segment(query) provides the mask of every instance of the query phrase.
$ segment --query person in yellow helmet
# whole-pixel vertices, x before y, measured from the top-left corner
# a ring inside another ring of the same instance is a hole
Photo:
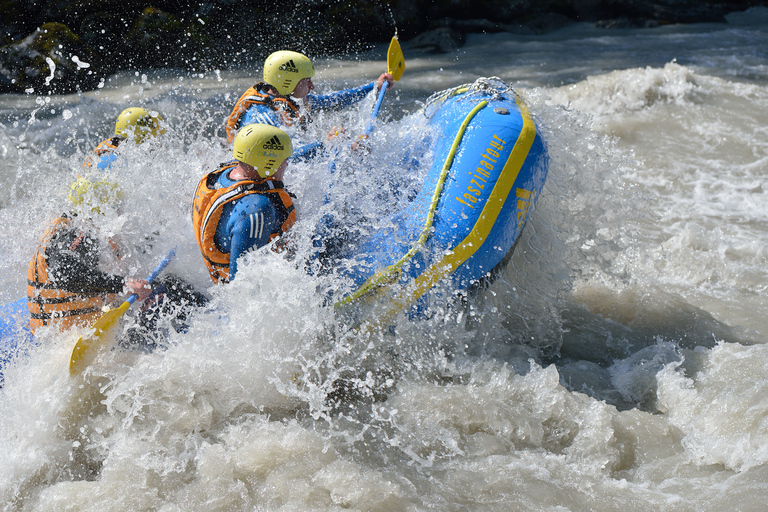
[[[235,277],[241,257],[249,251],[264,246],[284,234],[294,224],[296,217],[291,194],[285,190],[282,179],[293,150],[291,139],[284,131],[271,125],[261,124],[252,124],[242,128],[235,137],[232,153],[235,160],[208,174],[199,182],[193,204],[193,227],[200,250],[213,281],[227,283]]]
[[[310,94],[314,89],[312,78],[315,73],[312,61],[304,54],[293,51],[280,50],[271,54],[264,63],[263,80],[250,88],[239,98],[226,122],[227,142],[233,142],[238,129],[253,123],[267,124],[283,128],[305,126],[311,111],[321,109],[337,109],[346,107],[360,101],[375,88],[379,90],[384,81],[388,81],[388,88],[395,86],[392,75],[386,72],[381,74],[377,80],[362,86],[325,95]]]
[[[120,144],[126,140],[131,139],[137,144],[141,144],[153,138],[166,132],[161,123],[163,119],[158,113],[149,111],[140,107],[128,107],[118,115],[114,133],[110,138],[103,141],[94,149],[94,155],[88,156],[82,167],[95,168],[100,171],[108,169],[114,162],[118,155],[117,149]]]

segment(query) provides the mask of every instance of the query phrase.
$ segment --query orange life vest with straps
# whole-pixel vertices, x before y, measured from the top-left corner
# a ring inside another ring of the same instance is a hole
[[[297,123],[300,125],[306,124],[305,117],[300,114],[300,107],[294,100],[286,96],[271,96],[266,91],[270,86],[262,82],[259,82],[245,92],[236,103],[226,123],[226,130],[228,142],[233,142],[240,123],[241,118],[246,111],[253,105],[264,105],[278,113],[286,126],[292,126]]]
[[[215,245],[214,238],[222,213],[224,205],[251,194],[260,194],[269,199],[276,211],[279,220],[278,227],[270,236],[270,241],[282,235],[295,223],[296,216],[291,194],[285,190],[283,182],[272,179],[248,180],[241,180],[227,187],[214,188],[220,175],[236,167],[237,162],[224,165],[219,169],[208,174],[198,184],[193,203],[192,219],[196,239],[213,282],[229,282],[230,253],[223,252]]]
[[[109,139],[105,140],[98,144],[96,148],[95,147],[94,152],[99,158],[106,154],[111,153],[116,151],[119,145],[125,138],[115,135]],[[83,164],[83,167],[91,168],[94,162],[91,156],[88,156]]]
[[[54,325],[62,329],[67,329],[75,325],[92,325],[102,314],[102,308],[116,299],[117,295],[94,292],[89,293],[65,291],[56,287],[50,279],[45,251],[53,236],[61,229],[69,226],[69,219],[60,216],[46,231],[28,267],[27,286],[28,304],[30,312],[30,329],[33,334],[38,327],[48,325]]]

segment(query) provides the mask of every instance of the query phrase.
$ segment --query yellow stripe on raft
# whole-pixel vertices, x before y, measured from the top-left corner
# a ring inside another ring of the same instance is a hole
[[[438,262],[432,265],[401,293],[394,297],[378,316],[381,323],[393,317],[399,312],[412,305],[439,281],[452,273],[475,253],[487,238],[521,170],[536,137],[536,128],[526,107],[518,99],[517,103],[523,119],[523,125],[520,135],[478,220],[470,233],[454,250],[449,252]]]

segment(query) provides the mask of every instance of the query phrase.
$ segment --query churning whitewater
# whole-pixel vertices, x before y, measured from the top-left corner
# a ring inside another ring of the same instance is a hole
[[[761,510],[768,499],[768,272],[768,29],[767,8],[729,16],[728,23],[615,31],[577,24],[545,36],[472,35],[459,52],[435,56],[405,50],[406,73],[386,97],[365,159],[349,152],[336,157],[336,173],[328,173],[330,156],[291,164],[284,181],[297,197],[296,252],[291,258],[269,251],[250,252],[232,284],[212,287],[194,239],[190,218],[192,195],[201,176],[230,158],[224,133],[224,117],[261,69],[191,74],[139,71],[114,76],[97,91],[69,96],[0,96],[0,235],[2,304],[25,297],[26,267],[48,223],[64,210],[69,185],[96,144],[111,134],[117,113],[137,104],[162,114],[168,131],[145,148],[126,144],[110,177],[126,191],[123,211],[100,228],[125,245],[124,272],[146,276],[174,245],[179,257],[167,268],[211,296],[210,306],[197,312],[187,332],[171,334],[163,349],[150,354],[120,350],[107,351],[80,377],[70,378],[67,361],[80,332],[42,330],[34,346],[5,367],[0,400],[0,504],[8,511],[448,510]],[[341,327],[329,299],[352,286],[340,276],[307,271],[316,228],[326,214],[366,219],[355,226],[362,234],[387,224],[404,197],[416,195],[428,169],[408,157],[430,158],[423,141],[430,135],[421,109],[431,93],[494,75],[516,89],[526,103],[551,156],[548,178],[511,258],[494,279],[462,296],[438,293],[426,316],[399,316],[391,329],[358,332]],[[319,93],[359,85],[384,70],[385,47],[366,55],[315,61]],[[372,95],[353,109],[318,116],[307,136],[320,141],[336,125],[350,134],[364,133],[375,99]]]

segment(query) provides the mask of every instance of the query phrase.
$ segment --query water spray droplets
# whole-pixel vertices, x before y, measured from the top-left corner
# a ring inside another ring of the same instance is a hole
[[[47,77],[45,81],[45,85],[48,86],[53,79],[54,78],[56,66],[54,62],[50,57],[46,57],[46,62],[49,66],[50,70],[50,76]]]

